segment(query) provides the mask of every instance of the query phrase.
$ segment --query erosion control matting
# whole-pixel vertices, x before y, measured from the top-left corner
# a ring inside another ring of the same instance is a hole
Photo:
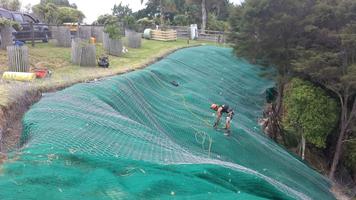
[[[103,199],[334,199],[329,190],[329,183],[323,177],[262,134],[256,120],[261,114],[265,98],[264,90],[274,86],[274,82],[260,76],[266,73],[261,67],[252,65],[241,59],[235,58],[231,49],[205,46],[181,50],[142,70],[91,83],[78,84],[62,91],[46,95],[25,114],[23,121],[24,128],[22,140],[23,147],[19,153],[13,153],[6,164],[0,169],[0,199],[90,199],[94,200]],[[232,134],[229,138],[223,134],[223,119],[218,130],[212,128],[216,114],[209,108],[211,103],[228,104],[236,111],[232,123]]]

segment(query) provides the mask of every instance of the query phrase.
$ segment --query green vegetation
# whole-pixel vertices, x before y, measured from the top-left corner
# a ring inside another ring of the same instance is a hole
[[[11,102],[16,101],[21,89],[28,90],[37,90],[46,91],[64,87],[76,83],[126,72],[132,70],[142,67],[146,64],[152,62],[166,54],[176,49],[204,43],[197,41],[191,41],[189,46],[185,40],[179,40],[175,42],[161,42],[149,40],[143,40],[142,47],[138,49],[129,49],[129,52],[125,54],[121,57],[109,56],[110,63],[110,67],[106,69],[96,67],[92,68],[75,66],[70,63],[71,55],[71,48],[61,48],[51,44],[39,44],[34,47],[30,47],[30,63],[32,68],[37,67],[48,67],[53,73],[52,77],[47,79],[42,79],[36,80],[30,84],[17,82],[13,82],[5,83],[0,85],[0,106],[5,106]],[[7,55],[5,51],[0,51],[0,75],[7,70]],[[101,44],[97,44],[97,55],[102,55],[104,51]]]
[[[0,17],[0,27],[3,26],[10,26],[16,29],[17,30],[21,28],[21,25],[19,23],[9,20],[5,18]]]
[[[346,145],[347,145],[346,151],[345,154],[344,162],[347,167],[355,174],[356,172],[356,138],[355,140],[356,136],[354,135],[353,135],[352,139],[348,140]]]
[[[134,12],[126,5],[119,4],[114,6],[112,15],[103,15],[98,17],[94,24],[105,24],[106,19],[116,17],[126,27],[136,30],[138,25],[143,24],[143,27],[152,27],[153,24],[161,25],[163,27],[170,25],[187,26],[191,24],[199,24],[202,30],[208,29],[211,30],[228,30],[228,25],[227,20],[229,16],[229,10],[234,6],[227,0],[152,0],[146,1],[146,6],[144,9]]]
[[[234,8],[230,20],[232,31],[230,39],[234,44],[234,48],[237,54],[246,58],[253,62],[268,66],[273,66],[278,71],[278,89],[279,95],[275,104],[273,116],[279,118],[282,113],[282,105],[285,85],[291,77],[299,77],[310,81],[325,88],[329,94],[336,98],[340,107],[340,118],[338,128],[338,132],[333,140],[329,142],[327,148],[334,150],[331,154],[324,157],[332,157],[329,176],[331,180],[335,178],[335,173],[344,152],[349,152],[350,148],[344,141],[353,137],[351,127],[356,123],[356,36],[356,21],[355,17],[356,9],[356,0],[343,0],[337,1],[321,0],[317,1],[309,0],[246,0],[242,5]],[[276,120],[275,127],[280,126]],[[280,132],[281,138],[284,134]],[[300,118],[305,117],[299,114]]]
[[[54,1],[46,0],[48,1],[43,1],[39,4],[34,5],[32,8],[33,13],[42,21],[49,24],[62,24],[68,22],[82,22],[85,17],[85,16],[81,11],[77,10],[77,8],[75,4],[69,4],[69,2],[60,0]]]
[[[120,19],[122,19],[126,17],[127,16],[131,16],[132,14],[132,10],[130,9],[128,5],[122,5],[122,2],[119,3],[121,4],[117,5],[115,4],[112,10],[113,10],[113,15]]]
[[[104,32],[108,34],[111,39],[117,39],[115,40],[121,39],[122,35],[122,32],[118,24],[114,23],[110,23],[105,26]]]
[[[328,96],[323,89],[314,86],[309,82],[295,78],[288,84],[288,88],[285,93],[284,100],[284,107],[285,111],[282,120],[283,126],[287,132],[288,137],[291,133],[294,138],[298,138],[297,140],[305,140],[309,143],[315,145],[316,147],[324,149],[326,146],[326,140],[328,136],[335,127],[337,123],[339,115],[338,114],[338,109],[336,101]],[[299,144],[302,149],[301,153],[303,160],[304,158],[305,141],[301,141]]]
[[[118,21],[117,17],[116,17],[112,15],[107,14],[99,16],[97,20],[94,22],[92,23],[95,25],[104,25],[109,24],[114,22],[118,22]]]
[[[209,30],[223,31],[227,31],[229,28],[229,26],[227,22],[226,21],[218,20],[217,16],[213,14],[209,14],[208,17],[209,15],[208,19],[209,19],[207,22],[207,26]]]
[[[77,22],[79,18],[79,21],[83,21],[81,20],[85,17],[83,13],[82,12],[70,7],[59,7],[57,11],[58,13],[57,23],[60,24],[68,22]]]
[[[0,7],[8,10],[15,11],[19,11],[21,7],[21,2],[18,0],[1,0],[0,3]]]

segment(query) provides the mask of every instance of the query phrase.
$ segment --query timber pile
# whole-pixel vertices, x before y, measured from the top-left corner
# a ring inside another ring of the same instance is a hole
[[[151,30],[151,39],[161,41],[176,41],[177,39],[177,31],[173,30],[162,31],[160,30]]]

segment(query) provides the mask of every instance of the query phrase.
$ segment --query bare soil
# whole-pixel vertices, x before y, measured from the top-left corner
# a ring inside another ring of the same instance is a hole
[[[1,138],[0,143],[0,151],[5,153],[17,147],[17,145],[21,136],[22,130],[22,125],[21,121],[24,113],[30,108],[30,106],[37,102],[41,97],[41,91],[28,91],[24,92],[22,96],[14,101],[7,107],[0,107],[0,134]]]

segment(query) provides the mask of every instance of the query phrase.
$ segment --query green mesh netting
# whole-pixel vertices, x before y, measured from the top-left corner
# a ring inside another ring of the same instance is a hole
[[[77,85],[53,94],[48,94],[27,113],[24,118],[23,147],[20,153],[14,153],[0,171],[0,199],[168,199],[334,199],[329,190],[329,182],[292,155],[263,135],[257,124],[257,119],[261,114],[265,98],[264,91],[274,85],[273,81],[261,78],[262,69],[234,57],[231,49],[206,46],[181,50],[143,70],[91,83]],[[236,114],[232,122],[232,137],[224,136],[222,130],[214,130],[212,126],[215,119],[214,113],[209,108],[212,102],[221,104],[226,103],[235,109]]]

